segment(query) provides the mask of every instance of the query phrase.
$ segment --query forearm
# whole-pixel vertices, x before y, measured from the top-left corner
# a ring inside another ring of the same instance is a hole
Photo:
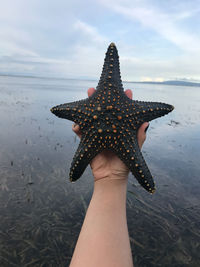
[[[95,182],[93,195],[89,206],[87,212],[82,228],[74,253],[70,267],[93,267],[93,266],[97,267],[101,266],[106,267],[129,267],[133,266],[130,245],[126,217],[126,194],[127,180],[115,180],[103,179]]]

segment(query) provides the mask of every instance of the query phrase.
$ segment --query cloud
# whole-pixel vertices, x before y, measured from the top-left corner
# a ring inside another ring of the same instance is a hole
[[[143,77],[139,80],[142,82],[162,82],[165,80],[161,77],[157,77],[153,79],[151,78],[153,77]]]
[[[200,80],[200,76],[199,72],[200,66],[200,60],[191,60],[191,56],[184,55],[173,60],[163,60],[163,59],[151,61],[146,60],[141,58],[127,57],[121,57],[121,71],[123,80],[136,81],[142,81],[146,77],[151,78],[153,82],[161,78],[164,80],[173,80],[178,78],[183,80],[183,78]]]
[[[78,36],[80,38],[74,40],[74,42],[68,43],[68,47],[63,48],[62,58],[49,55],[44,56],[41,52],[35,52],[33,46],[33,50],[31,50],[32,46],[30,45],[19,44],[20,35],[24,35],[23,39],[28,43],[31,43],[27,35],[22,32],[18,35],[17,30],[12,37],[12,30],[3,36],[3,41],[0,45],[1,51],[4,51],[1,55],[0,70],[6,72],[23,74],[23,72],[29,75],[49,76],[58,77],[88,77],[95,78],[100,76],[103,60],[103,56],[105,52],[105,43],[108,42],[105,36],[101,35],[95,27],[87,23],[80,20],[75,20],[71,26],[74,36]],[[49,45],[46,41],[43,45]],[[70,50],[71,53],[67,52]]]
[[[83,1],[79,0],[70,1],[60,0],[56,1],[50,0],[27,0],[7,0],[2,3],[0,11],[0,72],[19,73],[59,77],[84,77],[99,78],[103,64],[104,54],[109,43],[115,41],[119,50],[122,74],[123,80],[168,79],[180,77],[200,79],[200,45],[199,28],[194,26],[199,20],[198,0],[185,1],[133,0],[98,0],[94,1],[90,0]]]
[[[89,45],[91,43],[89,42],[94,42],[98,44],[98,45],[101,44],[101,45],[106,43],[107,42],[107,38],[104,36],[98,33],[98,30],[93,26],[80,20],[77,20],[74,25],[75,30],[81,31],[80,32],[84,35]]]
[[[143,27],[154,30],[156,32],[164,38],[169,41],[176,45],[180,48],[186,51],[193,52],[200,52],[200,38],[191,33],[186,32],[183,27],[177,26],[179,21],[192,16],[197,13],[199,9],[195,10],[195,9],[179,11],[179,13],[176,9],[176,13],[172,13],[172,14],[165,12],[158,7],[154,5],[154,6],[149,4],[145,1],[135,1],[129,0],[131,1],[112,0],[108,1],[104,0],[99,1],[108,8],[114,11],[123,16],[127,19],[140,22]]]

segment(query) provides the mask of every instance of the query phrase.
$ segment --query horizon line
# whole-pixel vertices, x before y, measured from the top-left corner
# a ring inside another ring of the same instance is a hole
[[[136,81],[124,80],[121,82],[130,83],[136,83],[151,84],[155,84],[174,85],[193,85],[200,86],[200,81],[192,81],[185,79],[187,78],[183,78],[181,79],[175,79],[159,81]],[[16,77],[27,78],[36,78],[45,79],[64,80],[72,80],[91,81],[97,81],[99,80],[95,78],[79,77],[67,77],[55,77],[34,75],[28,74],[30,75],[22,74],[16,74],[4,73],[0,73],[0,76]],[[170,84],[170,83],[174,83],[175,84]],[[181,84],[178,84],[179,83]]]

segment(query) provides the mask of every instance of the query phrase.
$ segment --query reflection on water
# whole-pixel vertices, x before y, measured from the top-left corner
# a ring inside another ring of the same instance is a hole
[[[68,181],[68,174],[72,158],[78,142],[71,130],[71,122],[59,119],[52,115],[49,110],[53,106],[62,103],[81,99],[86,97],[86,89],[92,86],[96,86],[95,82],[67,80],[4,77],[0,77],[0,212],[1,219],[0,240],[0,266],[68,266],[85,214],[92,190],[92,177],[89,167],[79,181],[73,184]],[[152,197],[139,186],[134,178],[130,177],[127,205],[128,221],[135,266],[200,266],[199,255],[200,225],[199,198],[200,188],[199,176],[200,170],[199,162],[200,134],[200,88],[190,87],[167,86],[136,84],[126,83],[123,87],[133,89],[134,98],[139,100],[158,101],[169,103],[175,105],[175,111],[164,117],[151,122],[148,132],[148,137],[143,149],[143,153],[156,182],[157,191]]]

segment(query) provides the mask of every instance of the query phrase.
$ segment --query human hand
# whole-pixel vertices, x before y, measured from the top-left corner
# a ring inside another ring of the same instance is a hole
[[[104,151],[98,154],[90,163],[94,178],[95,181],[106,178],[109,179],[127,179],[129,171],[126,165],[120,160],[116,154],[111,151],[107,150],[104,150]],[[141,126],[138,131],[137,136],[138,142],[140,149],[141,149],[144,142],[146,138],[146,131],[150,123],[146,122],[141,125]],[[72,128],[72,129],[81,139],[81,134],[79,126],[75,123]],[[132,98],[132,91],[128,89],[124,92],[131,100]],[[95,88],[89,88],[88,90],[88,94],[89,98],[95,91]]]

